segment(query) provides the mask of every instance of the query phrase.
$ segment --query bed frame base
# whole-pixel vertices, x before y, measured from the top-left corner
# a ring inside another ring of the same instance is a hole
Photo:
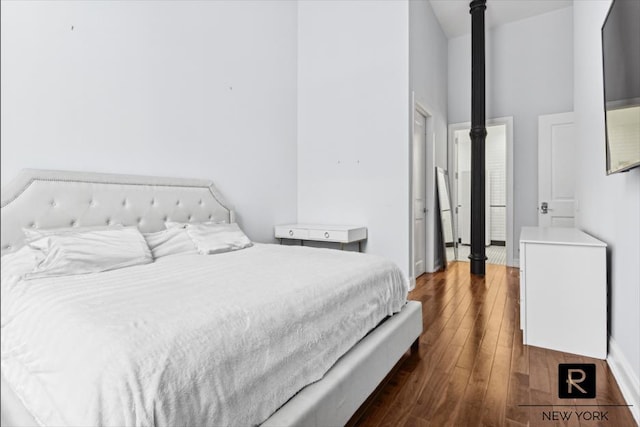
[[[276,426],[330,426],[346,425],[353,415],[374,391],[410,347],[412,351],[417,350],[419,336],[422,331],[422,303],[415,301],[409,301],[402,311],[388,319],[369,334],[336,363],[321,380],[304,388],[261,425],[265,427]]]

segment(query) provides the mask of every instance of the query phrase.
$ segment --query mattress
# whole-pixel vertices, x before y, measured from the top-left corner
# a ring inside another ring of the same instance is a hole
[[[387,316],[399,311],[406,301],[407,283],[399,269],[389,261],[370,255],[324,249],[259,244],[249,249],[211,256],[189,255],[162,258],[154,263],[96,274],[22,281],[2,269],[2,371],[10,387],[42,425],[140,425],[253,425],[261,423],[298,391],[321,378],[338,359]]]

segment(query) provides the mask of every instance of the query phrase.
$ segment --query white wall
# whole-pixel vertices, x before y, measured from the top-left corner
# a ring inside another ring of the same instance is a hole
[[[486,88],[487,93],[486,118],[514,116],[514,234],[511,239],[513,247],[518,248],[519,231],[522,226],[537,225],[537,137],[538,115],[573,111],[573,19],[572,8],[564,8],[552,12],[503,25],[492,29],[487,33]],[[471,70],[471,48],[470,35],[449,39],[448,123],[470,122]]]
[[[447,159],[447,71],[448,50],[447,39],[436,18],[430,4],[427,0],[411,0],[409,4],[410,85],[411,90],[415,92],[416,101],[420,102],[429,112],[433,118],[433,131],[435,135],[435,165],[448,170]]]
[[[408,217],[409,66],[408,1],[305,1],[298,4],[298,221],[306,222],[361,224],[368,226],[369,235],[366,245],[366,252],[382,255],[396,262],[404,271],[408,272]]]
[[[625,360],[637,389],[640,373],[640,167],[625,173],[605,176],[605,139],[600,30],[610,4],[608,1],[574,2],[574,25],[575,61],[574,97],[576,125],[576,139],[579,143],[577,189],[578,204],[577,223],[578,227],[607,243],[609,256],[609,273],[610,325],[611,336],[620,352],[619,356]],[[637,406],[640,402],[635,400],[636,420],[640,413]],[[640,390],[635,389],[636,400],[640,394]]]
[[[207,178],[214,180],[239,213],[239,220],[252,239],[271,242],[274,224],[296,220],[296,111],[297,3],[284,1],[200,2],[145,1],[141,2],[1,2],[1,164],[3,184],[24,167]]]

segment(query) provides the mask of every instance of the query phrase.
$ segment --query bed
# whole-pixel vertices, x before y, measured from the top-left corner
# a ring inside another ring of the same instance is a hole
[[[416,342],[422,330],[421,304],[395,295],[381,308],[371,301],[402,291],[390,278],[395,272],[379,258],[332,250],[256,244],[248,249],[210,256],[168,257],[153,263],[91,275],[36,280],[9,295],[11,304],[3,315],[2,394],[2,426],[93,423],[107,425],[197,425],[208,419],[224,425],[344,425],[402,356]],[[194,223],[210,221],[235,222],[233,211],[211,181],[56,171],[26,170],[2,189],[2,255],[10,254],[22,245],[23,230],[120,224],[138,227],[144,233],[163,229],[167,221]],[[27,348],[29,355],[46,355],[46,363],[39,360],[31,366],[12,354]],[[66,374],[72,368],[79,369],[89,358],[93,368],[82,371],[83,382]],[[252,382],[243,382],[246,374],[260,364],[263,370]],[[217,348],[228,358],[218,360],[218,351],[199,353],[198,348]],[[291,334],[309,339],[300,345],[288,342]],[[297,356],[279,353],[282,349],[295,347]],[[272,312],[285,312],[288,322],[280,321]],[[372,286],[376,281],[389,282],[381,291]],[[327,344],[328,335],[341,337],[336,344]],[[48,369],[53,360],[66,369]],[[361,280],[347,290],[346,281]],[[210,408],[224,408],[211,415]],[[159,372],[157,360],[164,361]]]

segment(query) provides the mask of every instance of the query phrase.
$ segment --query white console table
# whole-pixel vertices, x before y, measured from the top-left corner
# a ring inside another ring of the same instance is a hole
[[[524,344],[532,345],[596,358],[605,359],[607,355],[607,292],[606,269],[606,244],[575,228],[522,227],[520,238],[520,318]]]
[[[361,250],[360,243],[367,238],[367,227],[348,225],[331,225],[309,224],[286,224],[284,225],[279,225],[275,227],[275,237],[279,239],[289,239],[300,240],[301,244],[305,241],[319,241],[339,243],[342,250],[345,244],[357,242],[359,251]]]

